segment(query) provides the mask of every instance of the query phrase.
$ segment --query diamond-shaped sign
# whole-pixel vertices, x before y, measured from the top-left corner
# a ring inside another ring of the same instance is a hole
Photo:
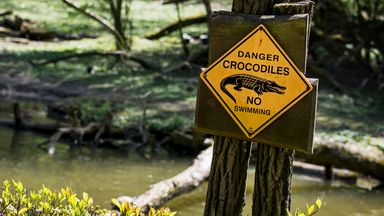
[[[273,37],[263,25],[260,25],[250,33],[204,71],[201,73],[200,77],[249,139],[252,138],[276,119],[306,95],[312,90],[312,86]]]

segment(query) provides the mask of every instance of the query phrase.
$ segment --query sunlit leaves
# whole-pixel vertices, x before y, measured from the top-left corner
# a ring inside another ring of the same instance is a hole
[[[70,188],[61,189],[59,193],[44,186],[38,191],[27,191],[21,182],[17,181],[12,181],[12,185],[9,181],[4,181],[2,186],[4,186],[1,192],[0,207],[0,215],[5,215],[14,216],[18,215],[22,216],[33,215],[51,215],[55,216],[62,215],[102,215],[107,211],[97,206],[93,206],[93,199],[87,194],[83,192],[83,199],[77,198],[75,192],[74,194]]]
[[[315,203],[317,205],[306,205],[306,213],[301,211],[300,209],[296,209],[294,214],[292,215],[292,214],[287,208],[286,211],[287,215],[289,216],[311,216],[317,213],[318,211],[321,207],[322,202],[321,198],[318,198]]]
[[[171,212],[169,208],[162,208],[158,210],[151,208],[149,210],[147,214],[145,214],[141,212],[141,208],[134,205],[130,203],[126,202],[121,203],[116,199],[111,199],[112,203],[119,209],[120,213],[121,216],[175,216],[176,214],[176,212]]]
[[[316,205],[318,209],[320,209],[322,204],[322,201],[319,197],[316,201]]]
[[[307,205],[307,211],[308,215],[311,215],[314,211],[315,208],[314,205],[312,205],[308,207]]]
[[[44,186],[38,191],[27,191],[27,190],[20,181],[4,181],[1,191],[0,206],[0,215],[15,216],[27,216],[31,215],[46,216],[62,216],[66,215],[79,216],[91,216],[106,215],[107,212],[110,215],[133,216],[146,216],[146,214],[142,213],[140,208],[127,202],[121,203],[116,199],[112,199],[112,203],[118,207],[119,213],[100,208],[99,206],[94,206],[93,198],[86,193],[82,193],[82,197],[77,197],[76,193],[72,191],[69,187],[63,188],[58,191],[54,191],[45,186]],[[177,212],[171,212],[168,208],[164,208],[157,210],[151,208],[147,215],[158,216],[174,216]]]

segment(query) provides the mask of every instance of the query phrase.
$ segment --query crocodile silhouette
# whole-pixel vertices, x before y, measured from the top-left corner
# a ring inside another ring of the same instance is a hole
[[[270,92],[280,94],[284,94],[284,89],[285,91],[286,87],[278,85],[276,82],[262,78],[246,74],[236,74],[224,78],[221,82],[220,85],[222,91],[227,95],[236,103],[236,99],[234,97],[226,88],[227,85],[235,85],[234,89],[238,91],[242,91],[242,87],[246,88],[247,89],[254,90],[259,96],[263,94],[264,93]]]

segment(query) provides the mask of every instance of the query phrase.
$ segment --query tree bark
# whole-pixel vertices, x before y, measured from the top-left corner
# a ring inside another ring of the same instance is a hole
[[[128,50],[130,49],[130,45],[127,43],[127,39],[125,35],[125,27],[122,20],[123,6],[124,0],[115,0],[117,1],[112,0],[108,0],[110,8],[110,11],[113,18],[114,24],[114,26],[116,30],[120,34],[121,38],[115,35],[116,47],[117,49]],[[119,42],[118,43],[119,40],[123,40]]]
[[[274,216],[287,215],[287,210],[291,210],[291,184],[293,160],[295,151],[262,144],[261,143],[257,145],[255,153],[256,154],[255,177],[253,198],[252,215],[255,216]],[[267,11],[272,11],[276,14],[283,15],[293,15],[297,13],[312,13],[314,4],[306,1],[308,4],[302,3],[304,4],[277,4],[274,8],[270,8],[271,5],[273,7],[273,1],[264,1],[260,0],[260,6],[252,5],[252,10],[258,10],[263,7]]]
[[[218,215],[223,216],[227,215],[232,216],[241,215],[243,207],[245,202],[244,198],[248,165],[251,149],[251,144],[252,143],[220,136],[215,136],[213,151],[213,156],[209,180],[204,214],[205,216],[214,215]]]
[[[210,14],[211,16],[212,10],[210,3],[210,0],[202,0],[203,3],[205,7],[207,16],[209,19]]]
[[[291,186],[292,170],[294,151],[282,148],[279,148],[263,144],[258,144],[256,147],[256,153],[255,157],[256,161],[255,176],[254,191],[253,198],[252,215],[258,216],[271,215],[275,216],[286,215],[286,209],[290,209],[291,203]]]

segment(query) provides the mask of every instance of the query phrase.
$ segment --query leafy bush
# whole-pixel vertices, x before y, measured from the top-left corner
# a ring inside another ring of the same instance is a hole
[[[140,208],[134,206],[127,202],[121,203],[116,199],[112,199],[113,204],[119,209],[120,213],[121,216],[145,216],[145,214],[140,213]],[[151,207],[147,215],[150,216],[175,216],[176,214],[176,212],[171,212],[169,208],[161,208],[160,210],[156,210],[152,208]]]
[[[308,206],[308,203],[307,206],[307,211],[306,213],[301,211],[300,209],[296,209],[295,213],[293,215],[287,208],[287,215],[290,216],[311,216],[317,213],[319,209],[320,209],[322,204],[322,200],[318,198],[314,204]]]
[[[77,216],[118,215],[118,213],[110,210],[104,209],[97,205],[94,205],[94,201],[87,193],[83,193],[81,198],[78,198],[76,194],[68,187],[62,189],[58,192],[53,191],[44,186],[38,192],[26,190],[21,182],[12,181],[12,183],[7,180],[3,182],[3,187],[1,191],[0,206],[0,216],[6,215],[9,216],[43,216],[47,215],[52,216]],[[128,203],[119,204],[115,198],[111,201],[119,208],[121,216],[174,216],[176,213],[166,208],[157,210],[151,208],[148,214],[141,213],[140,208]]]

